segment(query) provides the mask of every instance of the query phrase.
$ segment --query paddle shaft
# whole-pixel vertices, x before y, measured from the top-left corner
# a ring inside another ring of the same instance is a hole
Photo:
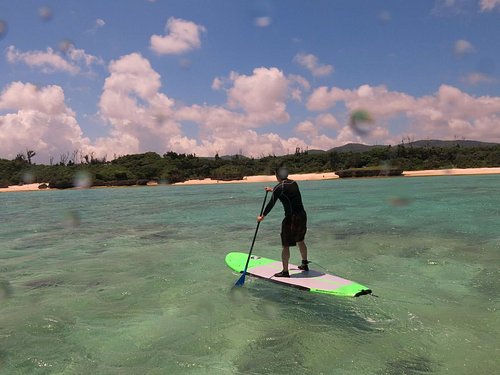
[[[260,224],[260,221],[258,221],[253,239],[250,250],[248,256],[243,273],[243,278],[247,270],[248,265],[250,260],[254,245],[257,235]],[[266,192],[263,203],[261,208],[260,215],[261,216],[262,216],[267,198],[268,191],[266,189]]]

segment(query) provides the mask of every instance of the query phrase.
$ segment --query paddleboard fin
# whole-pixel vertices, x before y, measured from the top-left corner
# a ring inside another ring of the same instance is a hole
[[[372,294],[372,290],[368,289],[364,289],[354,295],[354,297],[358,297],[364,295]]]

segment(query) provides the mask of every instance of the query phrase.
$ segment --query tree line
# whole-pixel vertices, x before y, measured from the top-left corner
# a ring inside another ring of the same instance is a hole
[[[239,180],[245,176],[273,174],[275,169],[281,165],[286,165],[291,173],[318,173],[365,167],[398,168],[405,170],[459,168],[500,167],[500,145],[495,145],[472,147],[462,147],[458,144],[453,147],[414,147],[405,143],[395,146],[378,146],[363,152],[342,152],[333,150],[327,152],[298,150],[293,154],[280,156],[270,155],[257,158],[250,158],[240,155],[221,157],[198,157],[193,154],[179,154],[171,151],[161,155],[154,152],[121,156],[109,161],[92,157],[81,158],[78,164],[74,159],[63,157],[57,165],[34,164],[35,151],[27,150],[26,154],[20,153],[12,160],[0,159],[0,186],[16,185],[26,183],[49,183],[50,187],[65,188],[76,186],[75,176],[85,176],[86,182],[89,186],[112,186],[145,184],[151,180],[167,183],[181,182],[190,179]]]

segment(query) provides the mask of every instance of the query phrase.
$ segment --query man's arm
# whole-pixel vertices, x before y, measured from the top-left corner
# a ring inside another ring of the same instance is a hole
[[[270,200],[266,206],[263,212],[262,216],[258,216],[257,219],[258,223],[265,219],[264,218],[272,209],[279,198],[280,195],[282,191],[282,186],[280,185],[282,184],[278,185],[273,189],[269,187],[266,187],[265,190],[269,192],[272,191],[273,193]]]

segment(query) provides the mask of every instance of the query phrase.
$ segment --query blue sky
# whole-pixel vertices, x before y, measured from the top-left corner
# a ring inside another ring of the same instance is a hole
[[[397,144],[403,139],[469,139],[500,142],[500,0],[344,1],[268,1],[202,0],[66,1],[0,1],[0,158],[10,158],[29,149],[37,151],[36,162],[45,162],[66,153],[104,155],[109,159],[119,155],[151,151],[162,153],[172,150],[206,156],[239,153],[256,156],[294,152],[296,147],[328,149],[351,142],[374,144]],[[366,111],[372,121],[351,125],[350,116],[358,111]]]

